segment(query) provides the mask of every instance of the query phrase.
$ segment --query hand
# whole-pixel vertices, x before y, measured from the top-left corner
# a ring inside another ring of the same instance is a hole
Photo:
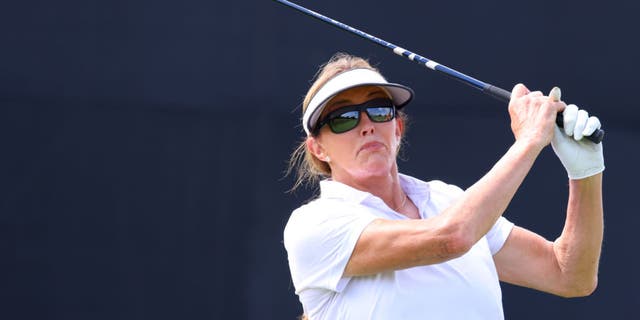
[[[558,112],[562,111],[564,107],[563,103],[552,100],[545,96],[540,91],[530,92],[523,84],[518,84],[512,89],[511,99],[509,106],[509,111],[511,119],[511,128],[515,136],[516,140],[531,143],[541,149],[549,144],[554,134],[555,120]]]
[[[554,151],[567,171],[569,178],[574,180],[586,178],[602,172],[604,168],[603,150],[602,143],[596,144],[582,138],[588,136],[601,127],[599,119],[593,116],[589,117],[588,113],[584,110],[580,110],[576,105],[571,104],[566,107],[563,112],[564,124],[564,131],[556,126],[554,136],[551,142]],[[551,99],[560,100],[560,90],[556,86],[549,95]]]

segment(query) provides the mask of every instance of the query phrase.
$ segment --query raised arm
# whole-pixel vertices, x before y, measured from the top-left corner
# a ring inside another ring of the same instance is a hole
[[[406,220],[402,221],[376,220],[366,227],[356,245],[345,270],[345,276],[372,274],[385,271],[443,262],[463,255],[482,237],[487,233],[504,211],[529,171],[542,148],[548,144],[553,135],[555,117],[564,105],[552,103],[539,92],[530,92],[522,85],[517,85],[513,90],[510,111],[512,119],[512,128],[517,140],[506,153],[487,174],[465,192],[461,199],[437,217],[423,220]]]
[[[604,167],[602,144],[595,144],[581,140],[583,135],[589,135],[601,125],[596,117],[589,117],[587,113],[570,104],[564,111],[564,133],[557,128],[551,145],[566,169],[569,177],[569,195],[565,225],[561,236],[554,242],[550,242],[531,232],[521,228],[514,229],[503,247],[494,257],[501,280],[567,297],[582,296],[592,293],[597,285],[597,276],[603,233],[602,174]]]
[[[514,228],[501,250],[493,257],[501,280],[518,285],[528,287],[566,297],[584,296],[592,293],[597,284],[597,272],[603,234],[602,173],[583,179],[569,181],[569,200],[566,219],[562,234],[555,242],[551,242],[532,232],[518,227]]]

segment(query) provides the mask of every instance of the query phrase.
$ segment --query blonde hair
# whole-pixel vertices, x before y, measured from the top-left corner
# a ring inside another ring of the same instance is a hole
[[[292,192],[302,185],[314,185],[322,178],[331,177],[331,169],[328,163],[319,159],[308,150],[306,146],[307,137],[305,137],[291,155],[287,171],[287,175],[296,170],[296,180],[291,190]],[[321,65],[318,71],[314,77],[314,81],[308,91],[303,101],[302,108],[302,115],[305,112],[313,96],[332,78],[343,72],[355,69],[369,69],[378,72],[380,71],[371,65],[368,61],[362,58],[345,53],[340,52],[333,55],[325,64]],[[406,116],[402,113],[398,111],[398,117],[406,122]]]

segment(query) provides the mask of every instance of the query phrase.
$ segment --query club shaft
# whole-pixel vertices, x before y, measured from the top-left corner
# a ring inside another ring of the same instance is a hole
[[[428,68],[442,73],[446,75],[457,79],[479,90],[484,90],[488,84],[450,68],[391,43],[367,33],[343,23],[306,8],[286,0],[274,0],[280,3],[295,9],[303,13],[327,23],[333,26],[357,35],[389,49],[395,53]],[[509,101],[509,97],[500,97],[501,100]]]
[[[336,27],[366,39],[391,50],[396,54],[404,57],[421,65],[464,83],[479,90],[488,95],[503,102],[509,103],[511,95],[509,91],[503,89],[484,82],[441,64],[417,54],[384,40],[326,16],[286,0],[274,0],[284,5]],[[591,135],[584,137],[595,143],[601,142],[604,136],[604,131],[599,129]],[[563,127],[562,115],[558,114],[556,121],[559,127]]]

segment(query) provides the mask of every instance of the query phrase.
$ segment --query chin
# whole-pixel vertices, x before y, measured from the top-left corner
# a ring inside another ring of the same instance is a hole
[[[392,171],[394,167],[392,163],[387,162],[389,161],[372,161],[374,162],[369,162],[360,167],[357,171],[356,175],[361,178],[365,178],[384,177],[389,175]]]

